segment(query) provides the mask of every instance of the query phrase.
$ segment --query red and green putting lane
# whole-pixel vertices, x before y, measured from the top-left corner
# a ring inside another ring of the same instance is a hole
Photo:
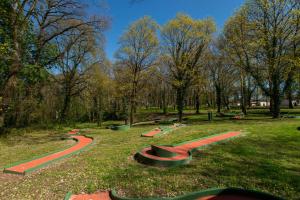
[[[237,136],[241,134],[240,132],[229,132],[226,133],[200,139],[187,142],[173,146],[155,146],[153,145],[149,148],[144,149],[135,156],[138,161],[147,164],[169,167],[187,163],[191,158],[192,151],[201,147]],[[37,158],[10,166],[4,169],[4,172],[24,175],[29,172],[45,166],[54,161],[56,161],[71,155],[80,151],[92,143],[93,139],[82,135],[76,135],[80,130],[75,129],[69,132],[71,138],[77,141],[77,144],[67,149],[50,154],[41,156]],[[169,198],[165,200],[262,200],[266,199],[271,200],[281,200],[283,199],[264,193],[234,188],[228,188],[226,189],[214,189],[196,192],[173,198]],[[107,192],[100,192],[93,194],[87,194],[73,195],[70,193],[66,194],[65,200],[154,200],[163,199],[161,198],[155,198],[139,199],[119,197],[114,191],[110,192],[106,191]]]
[[[177,129],[186,126],[183,124],[175,124],[171,126],[162,126],[154,129],[148,132],[144,133],[141,134],[142,137],[154,137],[166,134]]]
[[[193,150],[198,149],[204,146],[226,140],[240,135],[242,132],[227,132],[229,133],[224,133],[183,143],[173,146],[152,146],[144,149],[140,152],[135,155],[136,160],[145,164],[152,165],[168,167],[177,165],[184,164],[191,160],[191,155]],[[282,199],[265,193],[249,190],[245,190],[237,188],[228,188],[224,189],[211,189],[192,193],[182,196],[171,198],[133,198],[119,197],[114,191],[110,191],[100,192],[92,194],[85,194],[73,195],[70,192],[66,195],[65,200],[160,200],[158,199],[165,200],[267,200],[282,200]]]
[[[209,137],[197,139],[192,141],[170,146],[161,146],[153,145],[150,147],[145,148],[139,152],[135,155],[135,159],[139,162],[148,165],[168,167],[176,166],[188,163],[192,158],[192,153],[193,151],[208,145],[229,139],[240,135],[242,132],[228,132],[222,134],[214,135]]]
[[[82,135],[75,135],[80,132],[77,128],[73,130],[68,133],[72,136],[70,138],[78,142],[73,146],[64,150],[49,154],[40,156],[31,160],[21,162],[13,164],[12,165],[5,168],[4,171],[5,173],[9,173],[25,175],[27,173],[31,172],[35,170],[43,167],[53,162],[64,158],[79,152],[92,143],[93,139]]]
[[[65,200],[282,200],[284,199],[269,194],[257,191],[251,190],[246,190],[238,188],[225,188],[223,189],[212,189],[206,190],[190,193],[185,195],[172,198],[131,198],[121,197],[117,195],[115,191],[108,192],[99,192],[92,194],[87,194],[73,195],[70,193],[66,194]]]

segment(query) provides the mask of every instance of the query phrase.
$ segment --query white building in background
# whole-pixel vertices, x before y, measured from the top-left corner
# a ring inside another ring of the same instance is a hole
[[[263,107],[269,107],[270,105],[270,101],[264,100],[259,100],[257,101],[253,101],[251,102],[251,106],[256,107],[254,106]],[[283,99],[281,103],[281,106],[285,107],[289,106],[289,102],[288,99]],[[300,100],[293,100],[292,102],[294,106],[299,106],[300,104]]]
[[[270,102],[268,101],[264,101],[261,100],[257,101],[252,101],[251,104],[252,107],[258,106],[256,107],[266,107],[270,106]]]
[[[259,102],[259,106],[264,107],[270,106],[270,102],[268,101],[259,101],[258,104]]]
[[[289,100],[287,99],[283,99],[281,103],[281,106],[289,106]],[[295,106],[296,106],[300,105],[300,100],[292,100],[292,104]]]
[[[270,106],[270,102],[268,101],[252,101],[251,104],[252,107],[266,107]],[[239,102],[235,104],[238,106],[241,106],[240,102]]]

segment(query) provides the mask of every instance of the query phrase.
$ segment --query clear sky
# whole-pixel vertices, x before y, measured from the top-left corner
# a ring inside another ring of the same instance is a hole
[[[106,33],[106,53],[109,59],[113,60],[113,56],[118,47],[118,39],[130,24],[145,15],[151,16],[155,21],[161,25],[166,23],[169,20],[175,17],[178,12],[186,13],[192,17],[198,19],[209,17],[215,19],[218,29],[221,30],[225,22],[234,12],[237,9],[244,3],[244,0],[136,0],[136,3],[131,3],[132,0],[105,0],[107,9],[106,12],[112,19],[111,27]]]

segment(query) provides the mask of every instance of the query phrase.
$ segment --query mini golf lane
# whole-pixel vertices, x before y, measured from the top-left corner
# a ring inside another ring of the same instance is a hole
[[[166,134],[169,132],[173,131],[177,129],[186,126],[183,124],[175,124],[171,126],[164,126],[156,128],[148,132],[141,134],[142,137],[153,137],[161,135]]]
[[[71,131],[67,134],[73,135],[70,138],[76,141],[77,141],[76,145],[61,151],[43,156],[38,157],[38,158],[11,166],[4,169],[4,173],[9,173],[25,175],[27,173],[43,167],[49,164],[54,161],[56,161],[71,155],[80,151],[92,143],[93,139],[85,136],[79,135],[75,135],[80,131],[76,129],[75,129]]]
[[[216,135],[187,142],[173,146],[159,146],[153,145],[150,147],[148,147],[137,153],[136,152],[135,158],[138,162],[148,165],[168,167],[176,166],[188,163],[192,158],[192,151],[207,145],[215,143],[235,137],[241,134],[241,132],[229,132],[225,133]]]
[[[227,188],[223,189],[212,189],[190,193],[185,195],[172,198],[162,198],[158,197],[152,198],[130,198],[122,197],[118,196],[115,191],[109,191],[99,192],[92,194],[81,194],[75,195],[70,192],[65,196],[65,200],[283,200],[283,199],[269,194],[257,191],[240,189],[241,188]],[[145,156],[148,163],[157,164],[157,160],[159,165],[162,159],[163,163],[167,160],[168,161],[175,162],[176,166],[181,159],[190,159],[191,151],[200,147],[214,143],[234,137],[235,137],[241,134],[241,132],[229,132],[204,138],[184,143],[174,146],[154,146],[145,149],[138,155],[142,156],[139,158],[144,161]],[[174,162],[168,165],[170,166],[174,166]],[[167,166],[164,163],[163,166]]]
[[[190,193],[185,195],[172,198],[158,198],[160,197],[152,198],[133,198],[119,197],[114,191],[110,192],[100,192],[92,194],[87,194],[73,195],[70,193],[66,194],[65,200],[283,200],[283,199],[266,193],[250,190],[246,190],[238,188],[228,188],[224,189],[212,189],[206,190]]]
[[[143,137],[154,137],[154,136],[159,134],[162,133],[163,129],[161,128],[156,128],[148,132],[141,135]]]

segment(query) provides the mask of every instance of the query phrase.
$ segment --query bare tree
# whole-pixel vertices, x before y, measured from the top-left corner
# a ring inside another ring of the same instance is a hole
[[[131,25],[126,33],[121,37],[120,42],[120,49],[116,52],[117,64],[122,65],[130,71],[128,79],[129,79],[131,83],[130,90],[130,125],[134,124],[133,123],[133,116],[136,105],[136,98],[138,85],[140,82],[142,72],[152,66],[153,66],[156,56],[157,51],[158,41],[156,34],[157,26],[155,22],[148,17],[145,17],[135,22]]]
[[[59,81],[62,84],[63,103],[60,114],[60,120],[64,122],[69,109],[71,98],[77,96],[85,89],[87,88],[87,78],[86,76],[88,71],[93,65],[101,63],[104,59],[103,54],[96,50],[103,48],[103,42],[100,35],[95,29],[95,27],[89,24],[84,25],[86,26],[81,26],[68,32],[69,34],[58,38],[57,41],[58,50],[62,56],[58,59],[57,68],[61,74]],[[77,24],[77,21],[73,22]]]

